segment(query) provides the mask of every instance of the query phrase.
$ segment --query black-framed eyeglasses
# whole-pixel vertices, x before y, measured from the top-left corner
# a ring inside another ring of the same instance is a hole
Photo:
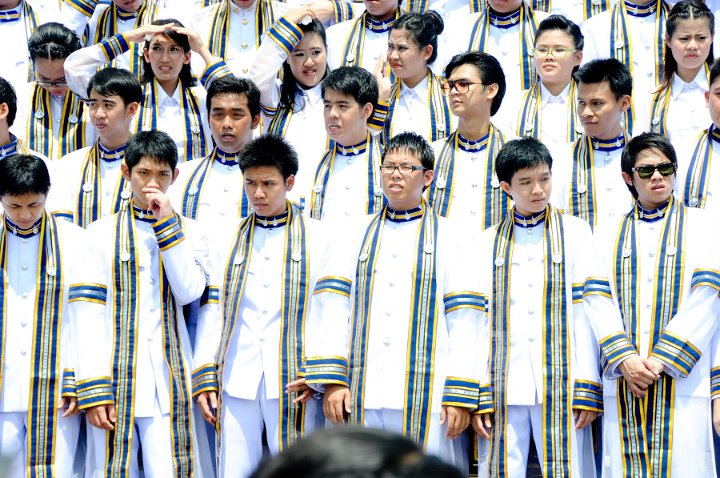
[[[47,81],[49,80],[36,80],[36,83],[44,87],[62,87],[67,86],[67,81],[63,79],[64,80]]]
[[[380,168],[382,173],[388,175],[392,175],[396,169],[403,175],[407,175],[411,174],[416,171],[423,171],[428,169],[426,167],[413,165],[404,163],[402,164],[397,164],[383,163]]]
[[[460,94],[464,94],[468,92],[471,85],[486,85],[481,82],[474,82],[464,79],[459,79],[457,80],[443,80],[441,87],[441,91],[445,96],[449,96],[452,90],[454,89]]]
[[[648,179],[652,177],[657,170],[662,176],[668,176],[675,173],[675,165],[671,162],[667,162],[656,165],[652,165],[633,167],[632,170],[636,172],[641,179]]]

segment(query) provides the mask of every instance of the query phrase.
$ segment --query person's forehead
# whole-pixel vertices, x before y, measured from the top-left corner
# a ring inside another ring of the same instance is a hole
[[[1,200],[7,204],[29,205],[27,204],[39,203],[43,202],[46,196],[44,194],[36,193],[25,193],[27,194],[18,195],[6,194],[2,196]]]
[[[248,110],[248,100],[246,95],[242,93],[221,93],[211,98],[211,109],[241,109]]]
[[[398,148],[390,151],[386,153],[384,157],[383,162],[388,163],[394,163],[398,164],[407,163],[412,163],[419,164],[421,163],[419,155],[420,154],[414,153],[406,148]]]
[[[610,87],[610,83],[607,81],[603,81],[595,83],[588,83],[580,82],[578,85],[578,95],[581,97],[585,97],[585,96],[597,98],[614,98],[614,95]]]
[[[110,94],[112,95],[104,95],[100,93],[97,90],[93,89],[90,91],[89,98],[92,100],[102,101],[123,102],[122,98],[118,95]]]
[[[450,74],[449,79],[461,79],[478,80],[482,80],[482,74],[479,68],[474,64],[470,63],[466,63],[456,67]]]
[[[638,153],[635,160],[635,165],[642,164],[648,165],[652,165],[670,162],[671,160],[666,156],[662,152],[655,148],[648,148]]]
[[[151,171],[172,171],[172,169],[168,163],[162,161],[150,156],[143,156],[138,162],[134,169],[141,169]]]

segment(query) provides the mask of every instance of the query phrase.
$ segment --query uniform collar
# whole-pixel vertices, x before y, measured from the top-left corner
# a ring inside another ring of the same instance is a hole
[[[336,142],[336,153],[345,156],[353,156],[362,154],[366,151],[368,142],[367,138],[361,142],[352,146],[343,146]]]
[[[698,88],[703,92],[705,92],[709,90],[706,68],[701,67],[695,77],[691,82],[687,83],[676,74],[673,74],[671,94],[674,101],[683,91]]]
[[[520,227],[525,228],[529,228],[534,227],[541,224],[545,221],[546,215],[546,210],[527,216],[522,215],[513,208],[513,218],[514,224]]]
[[[714,141],[720,143],[720,129],[716,128],[713,124],[709,129],[709,138]]]
[[[508,29],[514,26],[519,24],[520,20],[520,9],[508,14],[501,15],[493,11],[492,8],[488,8],[489,21],[491,25],[501,29]]]
[[[613,152],[611,151],[621,150],[625,145],[626,141],[624,132],[621,135],[615,138],[606,140],[594,138],[593,136],[591,139],[594,151]]]
[[[657,11],[657,1],[652,1],[646,5],[639,5],[626,0],[624,2],[626,11],[630,16],[639,17],[645,17],[649,16],[653,14]]]
[[[14,135],[10,134],[11,141],[8,145],[0,146],[0,159],[17,153],[18,139]]]
[[[458,148],[461,150],[472,153],[477,152],[484,150],[487,146],[489,138],[489,133],[485,135],[479,139],[474,141],[466,139],[462,134],[458,132],[457,134],[458,144]]]
[[[540,84],[542,105],[544,106],[549,103],[568,104],[571,81],[566,86],[560,93],[559,95],[553,95],[545,86],[542,82]]]
[[[139,12],[143,5],[142,3],[135,12],[129,12],[118,7],[116,7],[117,15],[118,20],[122,20],[124,21],[131,20],[137,18]]]
[[[12,9],[4,10],[0,10],[0,24],[16,22],[20,20],[22,12],[23,2],[21,2],[18,6]]]
[[[216,147],[215,150],[215,160],[219,163],[228,166],[238,166],[238,153],[227,153]]]
[[[8,231],[17,236],[21,238],[29,238],[39,234],[42,220],[41,216],[31,227],[27,229],[23,229],[18,226],[11,221],[6,215],[5,217],[5,226]]]
[[[282,214],[275,216],[268,217],[257,215],[255,215],[255,225],[262,228],[271,229],[285,226],[287,224],[288,216],[288,210]]]
[[[668,201],[663,204],[657,208],[650,210],[644,209],[638,201],[637,205],[638,217],[640,221],[651,223],[661,220],[665,215],[667,211],[670,202]]]
[[[156,219],[152,212],[152,211],[139,208],[133,204],[132,207],[133,211],[133,215],[135,219],[143,222],[146,222],[151,224],[156,222]]]
[[[369,30],[375,33],[384,33],[388,32],[398,18],[397,11],[392,17],[387,20],[383,21],[376,20],[367,15],[366,14],[366,18],[365,27]]]
[[[101,160],[111,163],[120,160],[124,160],[126,144],[124,144],[118,148],[110,150],[105,147],[98,141],[98,149]]]
[[[406,210],[394,210],[388,206],[387,208],[386,219],[392,222],[400,223],[413,221],[421,218],[423,214],[423,209],[422,205]]]

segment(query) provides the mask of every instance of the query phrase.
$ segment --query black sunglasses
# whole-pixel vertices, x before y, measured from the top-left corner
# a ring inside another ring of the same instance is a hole
[[[668,176],[675,173],[675,165],[671,162],[667,162],[656,165],[652,165],[633,167],[632,170],[636,172],[641,179],[650,179],[657,170],[662,176]]]

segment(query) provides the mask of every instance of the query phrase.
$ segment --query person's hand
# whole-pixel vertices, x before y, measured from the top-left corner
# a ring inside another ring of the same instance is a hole
[[[216,425],[217,397],[217,392],[213,391],[205,391],[197,395],[196,401],[206,422],[212,425]]]
[[[440,417],[441,424],[445,424],[447,421],[447,426],[446,437],[449,439],[455,439],[463,433],[470,423],[470,413],[468,409],[460,407],[450,406],[442,406]]]
[[[78,412],[77,405],[77,397],[61,397],[59,404],[59,409],[65,409],[62,416],[67,417],[72,415]]]
[[[641,398],[645,395],[646,389],[660,377],[648,369],[644,360],[637,355],[632,355],[619,364],[618,368],[627,382],[631,393],[637,398]]]
[[[382,101],[389,101],[389,98],[392,87],[387,62],[387,57],[384,55],[380,55],[373,70],[373,76],[375,77],[378,87],[378,98]]]
[[[306,383],[306,378],[301,378],[289,383],[286,387],[286,394],[298,393],[299,395],[293,401],[294,404],[299,403],[304,403],[311,399],[313,395],[313,391]]]
[[[664,364],[659,360],[653,357],[649,357],[642,360],[647,368],[656,375],[658,379],[659,379],[663,372],[664,373],[666,368]]]
[[[287,12],[284,16],[285,19],[295,24],[300,24],[304,19],[308,18],[316,18],[315,12],[311,9],[311,5],[304,5],[302,6],[291,10]],[[325,3],[323,2],[317,2],[320,3]]]
[[[492,417],[490,413],[485,413],[481,414],[476,414],[472,416],[472,425],[475,432],[484,439],[489,440],[491,431],[493,425],[492,421]]]
[[[129,42],[137,43],[138,42],[143,42],[157,34],[164,33],[172,28],[168,25],[154,25],[148,24],[123,33],[124,38]]]
[[[597,412],[589,410],[577,409],[573,411],[576,425],[576,429],[580,430],[593,422],[597,417]]]
[[[156,220],[159,220],[168,216],[173,213],[173,209],[169,199],[166,194],[156,187],[146,187],[141,190],[145,195],[149,210],[152,212]]]
[[[333,3],[328,0],[317,0],[307,5],[314,17],[324,24],[326,24],[334,20],[335,16],[335,9]]]
[[[345,385],[331,384],[332,385],[327,385],[323,399],[323,410],[326,417],[329,420],[334,424],[339,424],[344,423],[344,413],[350,413],[351,411],[350,405],[351,399],[350,391]]]
[[[712,419],[715,432],[717,434],[720,436],[720,398],[712,400]]]
[[[106,430],[113,430],[116,422],[116,412],[114,404],[102,404],[86,409],[86,417],[90,424],[98,428]]]

